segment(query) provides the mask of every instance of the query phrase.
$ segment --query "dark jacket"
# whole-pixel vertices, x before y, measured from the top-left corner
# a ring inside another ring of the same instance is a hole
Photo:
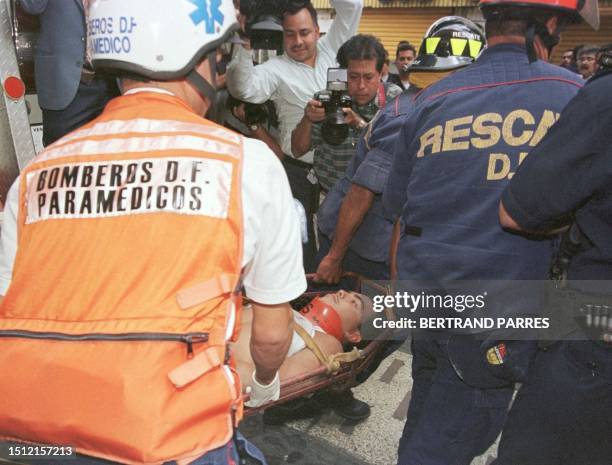
[[[82,0],[19,0],[22,7],[27,13],[40,16],[40,34],[37,44],[35,56],[35,79],[39,102],[42,108],[52,110],[61,110],[67,107],[76,95],[80,80],[85,52],[86,34],[85,16]]]

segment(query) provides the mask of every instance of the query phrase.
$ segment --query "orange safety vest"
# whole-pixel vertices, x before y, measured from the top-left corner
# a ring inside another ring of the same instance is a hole
[[[0,439],[73,446],[81,453],[121,462],[155,464],[170,460],[186,461],[227,443],[242,413],[241,390],[226,343],[238,334],[236,321],[241,305],[239,287],[243,238],[241,195],[242,137],[195,115],[187,105],[175,96],[150,92],[141,92],[113,99],[99,118],[47,148],[20,175],[18,245],[11,283],[0,310]]]

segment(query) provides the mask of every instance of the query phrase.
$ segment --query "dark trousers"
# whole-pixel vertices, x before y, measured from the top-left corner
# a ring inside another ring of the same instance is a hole
[[[308,174],[312,166],[288,156],[284,157],[283,164],[287,174],[293,197],[300,201],[305,209],[307,218],[308,242],[303,245],[303,254],[304,268],[307,273],[312,273],[316,271],[316,263],[315,261],[317,252],[314,229],[314,215],[318,209],[319,201],[319,188],[318,183],[312,183],[308,178]]]
[[[80,83],[75,97],[69,105],[63,110],[52,110],[42,109],[43,119],[43,145],[46,146],[97,117],[103,110],[109,100],[119,94],[115,79],[98,77],[96,76],[90,83],[82,82]]]
[[[390,275],[389,266],[383,262],[379,262],[366,259],[358,255],[350,249],[348,249],[342,264],[343,271],[357,273],[367,279],[374,280],[390,280]],[[319,230],[319,250],[316,259],[316,267],[329,252],[331,245],[331,240]]]
[[[237,433],[234,439],[229,442],[225,445],[210,451],[190,463],[190,465],[236,465],[244,463],[251,465],[267,465],[267,462],[262,452],[253,444],[244,437],[241,433]],[[79,454],[68,459],[47,459],[35,460],[40,465],[64,465],[67,463],[74,465],[118,465],[120,463]],[[176,461],[164,462],[164,465],[176,465]]]
[[[527,381],[520,390],[509,414],[509,418],[502,434],[496,465],[612,465],[612,347],[605,348],[588,341],[566,341],[559,342],[538,354]]]
[[[493,443],[501,430],[507,415],[507,411],[513,392],[512,388],[489,389],[481,389],[469,386],[458,377],[449,360],[448,353],[448,333],[431,333],[429,338],[419,337],[412,341],[413,363],[412,367],[413,387],[406,422],[398,449],[398,465],[469,465],[473,458],[485,452]],[[524,465],[517,462],[512,465]]]

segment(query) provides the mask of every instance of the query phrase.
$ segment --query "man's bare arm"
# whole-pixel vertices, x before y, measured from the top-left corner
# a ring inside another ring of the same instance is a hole
[[[313,123],[322,121],[325,117],[325,111],[320,101],[314,100],[315,99],[309,101],[305,109],[303,118],[293,130],[291,136],[291,146],[293,157],[300,157],[309,151],[312,145],[312,135]]]
[[[262,126],[258,126],[257,130],[251,131],[251,136],[264,142],[275,154],[281,161],[284,159],[284,154],[282,149],[278,143],[270,133]]]
[[[503,201],[500,201],[499,208],[499,219],[500,223],[504,228],[513,230],[518,231],[525,231],[510,215],[507,211],[504,206]]]
[[[312,123],[305,115],[292,132],[291,139],[291,147],[293,156],[297,158],[300,157],[309,151],[311,147],[311,139]]]
[[[253,130],[253,126],[249,126],[250,134],[251,137],[262,141],[270,148],[281,161],[284,159],[284,154],[281,147],[271,134],[266,130],[264,126],[260,124],[256,124]],[[232,115],[244,124],[247,125],[245,109],[245,104],[243,103],[234,107],[231,110]]]
[[[504,206],[503,201],[500,201],[499,208],[499,221],[503,228],[536,236],[553,236],[558,234],[564,231],[568,228],[568,225],[552,230],[539,231],[529,230],[524,228],[517,222],[512,217],[508,212]]]
[[[293,329],[293,323],[292,310],[288,303],[273,305],[265,305],[252,302],[253,316],[250,350],[255,367],[255,376],[258,382],[264,385],[271,383],[284,360],[290,346]]]
[[[365,216],[371,207],[375,194],[370,190],[356,184],[352,184],[341,206],[333,240],[330,250],[321,262],[317,270],[315,280],[330,283],[335,283],[340,280],[342,272],[342,261],[348,249],[350,243],[356,231],[361,224]]]

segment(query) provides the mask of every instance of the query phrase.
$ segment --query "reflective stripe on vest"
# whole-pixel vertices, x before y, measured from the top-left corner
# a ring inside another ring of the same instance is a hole
[[[127,463],[152,463],[193,458],[230,441],[234,422],[242,416],[240,385],[225,349],[241,304],[239,291],[243,237],[241,194],[242,138],[197,116],[177,97],[143,92],[114,99],[99,118],[47,148],[21,174],[18,246],[11,285],[0,309],[0,370],[7,375],[0,389],[0,436],[4,439],[75,446],[80,453]]]

